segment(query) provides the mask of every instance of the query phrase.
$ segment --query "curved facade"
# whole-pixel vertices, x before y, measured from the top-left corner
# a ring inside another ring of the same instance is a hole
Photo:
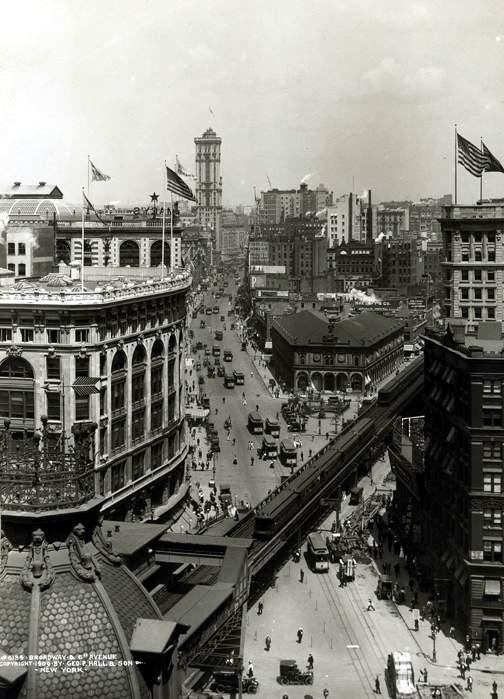
[[[161,281],[136,282],[119,280],[91,291],[81,292],[77,282],[62,275],[50,275],[37,285],[0,291],[0,422],[8,417],[13,437],[20,440],[33,433],[43,416],[48,417],[48,429],[55,441],[81,425],[96,423],[95,444],[96,449],[95,476],[97,493],[104,497],[103,508],[111,519],[151,519],[174,504],[184,482],[184,465],[187,448],[185,428],[184,387],[184,350],[185,298],[192,279],[187,272],[181,271]]]

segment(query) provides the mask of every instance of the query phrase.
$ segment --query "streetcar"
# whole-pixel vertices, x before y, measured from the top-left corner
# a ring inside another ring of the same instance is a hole
[[[320,532],[310,533],[307,539],[307,560],[311,568],[315,572],[328,572],[329,568],[329,552],[325,540]]]
[[[248,416],[248,427],[249,431],[253,434],[263,434],[264,428],[264,424],[263,419],[258,412],[251,412]]]
[[[214,345],[212,348],[212,355],[215,357],[220,357],[221,353],[221,348],[218,346]]]
[[[237,385],[244,385],[245,383],[245,378],[243,373],[239,371],[235,370],[234,369],[233,374],[236,386]]]
[[[273,437],[269,434],[265,434],[263,438],[261,450],[261,455],[263,459],[267,460],[272,459],[276,459],[278,455],[278,449],[277,444]]]
[[[225,362],[232,362],[233,360],[233,354],[231,350],[227,349],[225,349],[223,358]]]
[[[286,466],[295,467],[297,463],[297,450],[294,443],[291,439],[285,439],[280,442],[280,461]]]
[[[280,435],[280,426],[279,421],[273,418],[267,417],[265,424],[265,432],[273,437],[278,438]]]
[[[219,330],[215,331],[215,340],[218,341],[222,341],[223,339],[223,332]]]

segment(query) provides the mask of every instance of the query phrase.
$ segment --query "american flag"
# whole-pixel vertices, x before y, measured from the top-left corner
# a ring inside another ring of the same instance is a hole
[[[482,173],[486,170],[486,166],[488,162],[487,156],[473,144],[459,134],[457,134],[458,156],[458,162],[471,174],[476,177],[481,177]]]
[[[483,153],[486,159],[485,172],[504,172],[504,168],[500,162],[491,152],[483,142],[481,144]]]
[[[179,197],[190,200],[194,200],[194,194],[187,184],[181,179],[178,174],[166,166],[166,189]]]
[[[95,181],[107,181],[111,179],[111,177],[107,175],[98,169],[90,159],[89,162],[91,168],[92,180]]]

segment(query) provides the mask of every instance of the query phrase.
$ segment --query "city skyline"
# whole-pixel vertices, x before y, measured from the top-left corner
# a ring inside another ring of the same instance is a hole
[[[386,7],[364,0],[331,2],[322,0],[312,7],[295,0],[287,5],[260,1],[246,14],[242,5],[223,0],[195,4],[150,2],[87,3],[85,9],[53,0],[42,7],[33,2],[5,9],[7,25],[17,29],[4,34],[2,54],[3,104],[0,120],[3,132],[1,183],[55,181],[69,200],[79,201],[81,186],[87,183],[87,156],[113,179],[93,186],[92,197],[99,204],[116,200],[123,204],[145,200],[148,192],[163,188],[163,161],[174,162],[176,154],[190,172],[194,164],[194,139],[211,126],[222,139],[223,205],[252,204],[254,192],[273,188],[294,188],[310,172],[309,187],[323,183],[336,194],[373,188],[374,200],[409,199],[453,193],[454,122],[464,136],[477,145],[481,136],[497,158],[504,158],[504,137],[500,131],[504,101],[500,69],[504,47],[504,7],[493,1],[476,8],[468,2],[387,2]],[[479,181],[459,168],[459,203],[471,203],[479,197]],[[484,176],[484,197],[504,194],[504,181],[498,173]]]

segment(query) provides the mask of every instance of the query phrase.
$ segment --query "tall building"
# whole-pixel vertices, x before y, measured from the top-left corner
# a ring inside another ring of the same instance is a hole
[[[184,346],[186,299],[192,281],[187,270],[178,270],[160,280],[158,270],[151,270],[151,279],[120,277],[109,275],[107,268],[88,268],[84,291],[79,280],[78,265],[67,268],[62,264],[58,273],[51,273],[37,282],[22,281],[0,290],[0,431],[8,422],[11,442],[19,444],[33,436],[45,417],[51,439],[65,442],[70,433],[77,435],[94,424],[93,442],[95,458],[93,463],[96,492],[102,497],[102,508],[114,519],[152,519],[175,506],[184,482],[184,465],[187,449],[185,426],[184,369]]]
[[[472,643],[479,643],[485,652],[503,652],[504,622],[503,494],[504,419],[503,404],[504,382],[504,346],[502,286],[504,279],[504,255],[502,233],[504,210],[502,202],[468,207],[449,206],[441,220],[445,257],[444,272],[446,331],[430,331],[425,337],[425,472],[425,480],[429,542],[433,555],[433,574],[437,598],[446,605],[451,616],[459,622]]]
[[[363,225],[362,214],[363,210],[368,208],[368,197],[366,196],[363,201],[357,194],[351,193],[342,196],[335,200],[333,204],[327,207],[327,235],[329,247],[333,247],[343,242],[357,241],[365,243],[368,238],[372,237],[368,232],[368,225],[372,227],[372,216]]]
[[[194,139],[196,150],[196,189],[195,193],[199,223],[211,228],[214,233],[217,252],[222,249],[221,223],[222,201],[222,179],[220,171],[221,161],[221,138],[217,136],[214,130],[210,128],[204,132],[202,136]]]

